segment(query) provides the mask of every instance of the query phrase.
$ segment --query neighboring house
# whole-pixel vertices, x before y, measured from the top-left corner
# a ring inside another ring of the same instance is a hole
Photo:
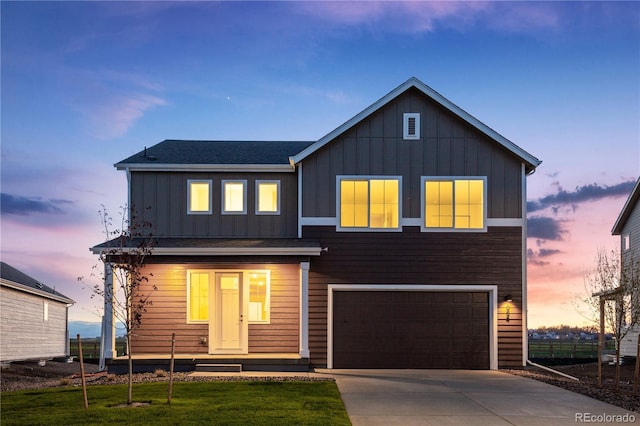
[[[154,228],[156,245],[147,267],[157,288],[133,340],[132,353],[162,360],[170,351],[171,332],[176,332],[176,354],[190,362],[241,363],[245,369],[330,367],[334,368],[457,368],[489,369],[523,366],[527,358],[526,295],[526,178],[541,162],[413,77],[321,139],[307,142],[200,141],[165,140],[114,165],[127,173],[129,205],[139,208]],[[115,358],[108,334],[105,356]],[[109,299],[105,319],[108,333],[111,320]],[[96,255],[110,245],[106,243],[91,248]]]
[[[640,259],[640,180],[639,178],[634,187],[616,221],[612,230],[612,235],[620,235],[620,244],[621,262],[623,270],[629,271],[634,266],[637,275]],[[620,346],[621,356],[637,356],[637,350],[638,336],[640,333],[640,324],[637,324],[629,331],[621,341]],[[638,310],[640,306],[640,294],[636,293],[632,304]]]
[[[4,262],[0,262],[0,362],[4,363],[13,361],[34,360],[45,361],[49,359],[69,356],[68,319],[68,309],[74,301]]]

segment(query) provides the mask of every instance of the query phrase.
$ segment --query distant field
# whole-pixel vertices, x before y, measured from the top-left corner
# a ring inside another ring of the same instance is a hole
[[[598,357],[598,342],[591,340],[578,341],[550,340],[537,340],[529,339],[529,358],[578,358],[583,359],[587,358],[596,360]],[[615,350],[615,341],[607,341],[605,344],[605,350]]]
[[[100,355],[100,338],[89,338],[87,339],[82,339],[83,359],[99,359]],[[117,355],[120,356],[126,354],[126,342],[124,338],[116,338],[116,347]],[[78,343],[76,338],[70,340],[70,355],[73,357],[78,357]]]

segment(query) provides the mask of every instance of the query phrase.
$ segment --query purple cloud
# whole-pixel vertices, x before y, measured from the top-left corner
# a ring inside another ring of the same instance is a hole
[[[75,205],[72,201],[61,199],[46,199],[44,200],[39,197],[26,197],[4,193],[0,193],[0,211],[2,215],[11,215],[26,216],[34,213],[38,213],[59,215],[65,213],[62,207]]]

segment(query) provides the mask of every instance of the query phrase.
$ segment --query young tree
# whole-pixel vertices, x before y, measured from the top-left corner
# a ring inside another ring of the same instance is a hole
[[[115,319],[124,324],[128,358],[128,388],[127,405],[132,403],[133,364],[132,359],[132,338],[136,330],[140,325],[147,306],[152,304],[150,297],[156,286],[152,285],[150,290],[143,289],[153,275],[144,268],[148,257],[152,255],[154,244],[151,224],[139,217],[133,208],[122,207],[120,214],[121,218],[119,227],[114,227],[113,219],[103,204],[99,214],[106,242],[100,245],[99,260],[105,266],[102,270],[112,270],[112,279],[108,278],[105,273],[91,274],[102,279],[92,287],[93,293],[92,297],[97,295],[112,303]],[[93,270],[98,269],[97,264]]]
[[[607,330],[611,332],[615,339],[616,365],[615,385],[617,390],[619,385],[620,373],[620,344],[622,340],[633,327],[640,324],[640,313],[638,296],[640,295],[640,275],[637,261],[622,262],[619,252],[615,251],[607,252],[599,249],[595,261],[595,269],[585,275],[585,284],[586,296],[580,300],[582,306],[586,307],[586,313],[583,309],[581,314],[590,320],[600,325],[601,335]],[[600,368],[598,382],[601,384]]]

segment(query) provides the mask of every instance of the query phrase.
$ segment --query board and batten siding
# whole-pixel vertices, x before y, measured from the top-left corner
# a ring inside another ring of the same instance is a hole
[[[143,315],[140,327],[136,330],[132,343],[132,353],[137,355],[146,354],[170,354],[171,334],[176,333],[175,352],[185,354],[208,354],[208,340],[203,343],[201,339],[208,339],[209,324],[187,324],[187,271],[191,269],[204,270],[232,270],[236,271],[257,269],[270,271],[270,324],[249,324],[248,331],[249,354],[256,353],[299,353],[299,314],[300,298],[299,264],[182,263],[178,264],[151,264],[145,267],[144,274],[153,273],[148,282],[141,285],[141,294],[149,294],[151,303]],[[158,289],[153,290],[154,284]]]
[[[6,362],[11,361],[39,359],[47,359],[67,356],[68,339],[67,330],[67,307],[64,303],[2,286],[0,290],[0,314],[1,318],[0,337],[0,361]],[[47,320],[44,319],[44,307],[45,301],[48,305],[48,311]]]
[[[164,171],[152,172],[138,172],[131,172],[130,185],[131,206],[150,224],[155,235],[177,237],[247,237],[251,238],[292,237],[297,236],[297,180],[294,173],[242,173],[168,172]],[[255,215],[255,186],[257,180],[280,180],[280,215]],[[221,214],[222,204],[222,193],[221,184],[222,180],[247,180],[247,214]],[[187,181],[191,179],[212,181],[212,214],[187,214]]]
[[[348,232],[336,233],[334,227],[309,226],[303,228],[303,237],[318,239],[323,247],[328,247],[328,251],[317,258],[312,259],[309,276],[309,343],[311,354],[311,363],[316,366],[327,366],[327,284],[374,284],[469,285],[496,285],[498,289],[497,319],[498,323],[498,368],[522,366],[523,353],[522,268],[522,229],[518,227],[489,227],[487,233],[423,233],[416,227],[405,227],[403,233],[357,233],[357,237]],[[508,294],[512,295],[511,311],[507,322],[504,298]]]
[[[336,175],[402,176],[403,216],[407,218],[419,218],[421,213],[421,176],[487,176],[488,218],[522,218],[522,177],[521,160],[489,138],[418,91],[413,89],[406,92],[333,140],[325,146],[303,160],[303,217],[336,217]],[[421,122],[421,138],[417,140],[403,140],[403,113],[420,112]]]

